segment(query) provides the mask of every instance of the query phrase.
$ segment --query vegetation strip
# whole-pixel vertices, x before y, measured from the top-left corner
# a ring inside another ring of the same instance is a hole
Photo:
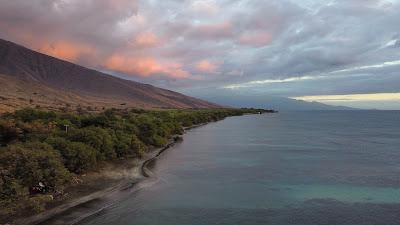
[[[55,201],[62,201],[67,195],[64,190],[85,173],[99,168],[103,162],[111,161],[123,158],[141,158],[152,149],[167,145],[168,140],[183,133],[183,128],[218,120],[231,116],[237,116],[249,113],[268,112],[257,109],[212,109],[190,110],[108,110],[99,114],[54,112],[25,109],[1,115],[0,120],[0,151],[0,223],[5,223],[19,217],[24,217],[44,211]]]

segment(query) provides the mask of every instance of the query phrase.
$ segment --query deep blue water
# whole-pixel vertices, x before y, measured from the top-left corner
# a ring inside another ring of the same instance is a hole
[[[400,224],[400,111],[327,111],[325,112],[283,112],[276,114],[252,115],[233,117],[189,131],[184,137],[184,141],[166,152],[155,162],[153,170],[156,177],[144,188],[137,192],[132,193],[126,198],[97,215],[87,219],[83,224],[127,224],[160,224],[164,225],[195,224],[307,224],[336,225],[375,224],[379,225]]]

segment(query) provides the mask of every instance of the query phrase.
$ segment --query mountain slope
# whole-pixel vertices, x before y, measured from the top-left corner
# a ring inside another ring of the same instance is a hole
[[[0,39],[0,85],[4,87],[19,89],[20,93],[15,99],[3,88],[0,89],[0,96],[9,100],[8,107],[12,107],[11,100],[20,100],[17,105],[24,105],[23,101],[35,102],[37,94],[33,94],[40,92],[44,95],[50,94],[51,97],[64,104],[89,106],[98,107],[111,107],[122,106],[149,108],[207,108],[218,107],[217,105],[198,99],[183,95],[179,93],[132,81],[125,80],[118,78],[93,70],[49,56],[39,53],[13,43]],[[54,92],[58,92],[58,97],[54,96]],[[4,103],[4,98],[0,103]],[[48,101],[46,104],[51,105]]]

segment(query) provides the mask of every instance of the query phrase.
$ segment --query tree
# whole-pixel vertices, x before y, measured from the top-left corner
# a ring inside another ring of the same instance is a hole
[[[115,130],[114,137],[115,150],[118,157],[122,157],[134,155],[131,149],[131,138],[129,134],[129,133],[119,130]]]
[[[78,142],[72,142],[60,137],[53,138],[49,138],[45,141],[48,143],[55,149],[59,151],[64,159],[64,163],[66,168],[70,171],[78,174],[95,167],[97,165],[96,154],[96,150],[92,147],[82,143]]]
[[[163,128],[159,126],[158,127],[154,117],[151,117],[147,115],[140,115],[138,118],[138,128],[139,132],[138,136],[145,144],[150,145],[156,146],[158,147],[164,145],[166,142],[165,138],[160,136],[159,133],[161,133]]]
[[[10,174],[9,178],[16,181],[19,184],[25,187],[32,187],[40,182],[44,183],[48,188],[54,189],[62,186],[69,182],[70,174],[64,166],[60,154],[47,144],[36,142],[10,145],[0,150],[0,171],[7,171],[6,174]]]
[[[16,140],[22,136],[22,130],[17,127],[16,126],[15,122],[8,120],[0,120],[0,145],[6,145]]]
[[[139,157],[143,157],[147,151],[147,146],[135,135],[133,135],[131,140],[131,144],[130,147],[134,154]]]
[[[114,144],[111,136],[106,129],[98,127],[86,127],[81,129],[72,129],[68,134],[68,140],[75,142],[81,142],[88,145],[92,147],[96,150],[97,154],[96,155],[98,160],[103,160],[112,159],[116,158],[116,154],[114,148]]]

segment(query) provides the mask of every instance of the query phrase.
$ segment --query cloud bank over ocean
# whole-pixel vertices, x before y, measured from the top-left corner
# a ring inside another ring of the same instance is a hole
[[[226,0],[187,0],[183,1],[169,0],[158,1],[130,0],[44,0],[35,1],[14,0],[0,0],[0,37],[26,46],[53,56],[120,76],[186,92],[195,89],[198,96],[210,91],[223,92],[227,89],[243,89],[248,93],[253,93],[288,97],[334,95],[400,93],[400,32],[397,25],[400,20],[400,2],[396,0],[363,1],[359,0],[331,0],[327,1],[307,0],[273,0],[269,1],[253,0],[230,1]]]

